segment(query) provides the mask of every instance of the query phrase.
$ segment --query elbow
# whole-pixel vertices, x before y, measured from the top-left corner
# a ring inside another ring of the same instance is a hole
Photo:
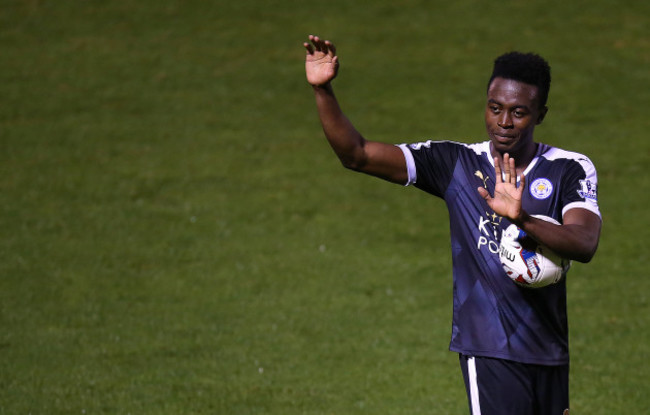
[[[595,255],[595,254],[597,250],[598,244],[597,242],[588,246],[584,247],[584,249],[576,255],[573,259],[579,262],[584,263],[588,263],[592,260]]]
[[[571,259],[579,262],[588,263],[593,259],[599,244],[602,219],[597,215],[591,212],[581,209],[573,209],[568,211],[563,219],[564,223],[562,226],[563,233],[558,237],[564,247],[567,259]]]
[[[363,170],[363,168],[366,164],[365,161],[357,157],[346,156],[344,155],[339,155],[339,159],[343,167],[350,170],[358,172]]]
[[[354,163],[342,162],[342,166],[347,169],[356,172],[361,172],[362,170],[362,165],[358,163]]]
[[[581,263],[588,263],[592,260],[593,256],[593,254],[582,254],[575,257],[574,260]]]
[[[366,165],[368,161],[368,155],[366,151],[366,141],[359,134],[353,138],[348,138],[345,142],[341,143],[328,135],[328,139],[333,150],[344,168],[355,171],[361,171]],[[336,136],[337,138],[340,134]]]

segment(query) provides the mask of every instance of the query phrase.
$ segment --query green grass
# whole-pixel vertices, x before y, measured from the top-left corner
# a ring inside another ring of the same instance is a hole
[[[487,76],[493,57],[510,49],[535,50],[548,58],[554,70],[549,115],[536,134],[543,141],[588,154],[598,167],[604,226],[599,253],[590,265],[574,264],[569,283],[572,360],[572,411],[585,414],[642,413],[649,411],[648,330],[648,193],[650,77],[650,7],[641,2],[509,2],[498,4],[466,0],[442,4],[416,0],[312,4],[288,0],[261,2],[99,1],[4,1],[0,1],[0,328],[0,414],[430,414],[466,414],[466,400],[456,356],[447,351],[451,321],[451,284],[446,211],[442,202],[417,191],[394,186],[342,170],[321,135],[309,86],[304,82],[302,41],[312,32],[336,41],[343,65],[335,87],[347,114],[368,137],[389,142],[450,138],[470,142],[484,139],[482,111]]]

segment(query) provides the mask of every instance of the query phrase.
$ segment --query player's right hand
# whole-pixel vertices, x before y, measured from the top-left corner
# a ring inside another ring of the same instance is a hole
[[[311,85],[320,86],[327,84],[335,78],[337,74],[339,65],[335,47],[330,41],[321,39],[317,36],[309,35],[309,42],[304,42],[304,46],[306,50],[305,68],[306,72],[307,80]]]

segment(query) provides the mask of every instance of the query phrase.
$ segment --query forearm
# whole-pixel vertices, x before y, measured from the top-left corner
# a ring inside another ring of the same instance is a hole
[[[516,224],[530,236],[564,258],[578,261],[579,262],[589,262],[595,254],[598,244],[600,232],[600,218],[591,218],[587,221],[582,223],[566,223],[562,225],[558,225],[536,218],[524,213]]]
[[[352,124],[342,111],[334,94],[330,83],[320,86],[313,86],[319,117],[326,137],[331,146],[345,167],[353,169],[358,169],[365,163],[365,157],[363,149],[365,144],[365,140]]]

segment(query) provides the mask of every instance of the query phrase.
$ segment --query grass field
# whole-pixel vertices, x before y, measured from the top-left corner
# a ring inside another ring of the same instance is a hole
[[[451,321],[451,285],[447,214],[442,202],[415,190],[391,185],[343,170],[325,143],[316,115],[311,91],[304,79],[302,42],[313,32],[336,41],[342,65],[335,87],[347,114],[367,137],[388,142],[452,139],[469,142],[484,140],[483,100],[492,58],[510,49],[534,50],[550,59],[554,76],[546,121],[536,132],[538,140],[588,154],[598,167],[604,226],[599,252],[590,265],[575,264],[568,279],[572,358],[571,414],[649,413],[649,262],[650,140],[650,3],[631,1],[430,2],[421,0],[331,1],[321,4],[288,0],[252,1],[0,1],[0,414],[466,414],[467,406],[456,355],[447,351]]]

